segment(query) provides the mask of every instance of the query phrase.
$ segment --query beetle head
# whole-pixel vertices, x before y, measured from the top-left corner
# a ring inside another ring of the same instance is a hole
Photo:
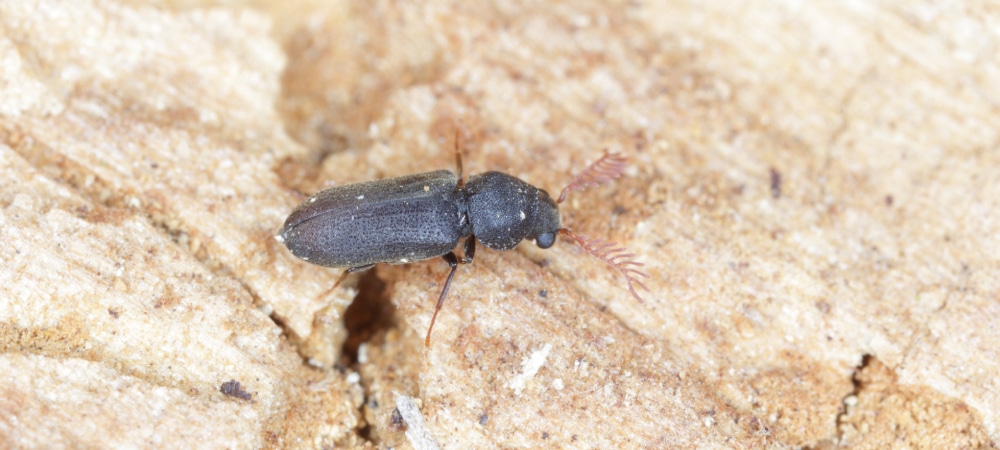
[[[538,208],[535,215],[535,223],[531,232],[528,237],[534,239],[536,244],[539,248],[546,249],[553,245],[560,228],[560,216],[557,205],[545,190],[538,189]]]

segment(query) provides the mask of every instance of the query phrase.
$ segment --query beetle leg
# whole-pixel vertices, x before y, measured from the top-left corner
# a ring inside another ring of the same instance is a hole
[[[364,271],[374,267],[375,264],[370,264],[370,265],[354,267],[346,269],[331,288],[323,294],[323,298],[324,297],[332,293],[351,273]]]
[[[442,257],[449,265],[451,269],[437,303],[425,339],[425,347],[429,347],[431,333],[438,314],[442,307],[451,283],[457,269],[459,261],[454,252],[450,252],[442,256]]]
[[[335,284],[333,288],[334,290],[341,283],[345,280],[348,275],[352,273],[365,271],[375,266],[375,264],[369,264],[369,265],[347,268]]]
[[[425,346],[429,347],[431,333],[438,314],[442,307],[451,283],[459,264],[468,264],[473,261],[475,252],[475,236],[469,236],[463,244],[464,254],[461,260],[456,256],[454,252],[450,252],[442,257],[449,265],[451,269],[447,278],[443,289],[436,305],[427,334],[425,338]]]
[[[458,178],[457,187],[460,189],[464,187],[465,183],[463,176],[463,168],[462,159],[459,142],[460,137],[457,129],[455,133],[454,144],[454,148],[456,160],[457,174],[457,180]]]
[[[464,248],[464,254],[463,259],[459,262],[463,264],[468,264],[473,261],[476,247],[475,242],[476,240],[474,236],[470,236],[465,240],[463,248]]]

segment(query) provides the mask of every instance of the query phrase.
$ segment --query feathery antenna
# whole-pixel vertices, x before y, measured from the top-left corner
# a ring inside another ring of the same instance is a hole
[[[611,153],[606,150],[602,157],[590,165],[577,175],[572,182],[563,189],[558,199],[557,203],[562,203],[565,199],[568,193],[573,190],[579,191],[608,182],[618,177],[623,173],[627,160],[624,156],[616,153]]]
[[[632,296],[638,300],[641,304],[645,304],[644,300],[639,296],[635,288],[636,284],[647,292],[651,292],[637,277],[651,278],[650,276],[638,268],[645,265],[633,260],[636,255],[628,252],[625,248],[620,246],[616,243],[597,238],[589,240],[586,236],[575,234],[567,228],[560,228],[559,233],[570,237],[590,254],[615,268],[625,277]]]

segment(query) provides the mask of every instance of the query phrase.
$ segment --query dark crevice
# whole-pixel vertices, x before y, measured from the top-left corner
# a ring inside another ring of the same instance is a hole
[[[844,436],[843,427],[848,414],[849,414],[850,403],[855,401],[857,397],[865,387],[864,383],[861,379],[861,375],[875,360],[874,356],[870,354],[863,354],[861,363],[853,371],[851,379],[853,387],[852,391],[845,395],[841,402],[841,408],[835,419],[836,423],[836,428],[835,433],[831,438],[825,439],[811,445],[804,446],[803,450],[815,450],[835,448],[839,448]]]
[[[348,334],[342,349],[341,364],[363,373],[359,366],[358,351],[361,344],[376,340],[388,330],[399,326],[399,320],[395,306],[391,303],[391,291],[387,283],[378,277],[378,267],[360,273],[357,286],[358,293],[354,300],[344,312],[344,321]],[[372,424],[365,423],[355,431],[358,436],[366,441],[372,442]],[[359,381],[368,396],[370,392],[369,381],[363,375]],[[361,407],[361,415],[365,415],[364,409],[372,399],[366,398]]]
[[[302,342],[301,338],[288,326],[285,320],[272,310],[269,317],[275,325],[281,331],[280,335],[286,339],[287,343],[293,347],[296,351],[296,353],[302,360],[304,364],[308,364],[308,358],[304,356],[301,350]],[[259,305],[259,301],[255,298],[255,305]]]
[[[357,287],[358,293],[354,300],[344,313],[344,320],[348,335],[342,350],[342,354],[346,364],[353,365],[358,363],[358,349],[361,344],[368,341],[379,332],[396,327],[399,323],[395,307],[391,301],[387,284],[377,276],[378,268],[362,272]]]
[[[852,375],[853,390],[843,398],[840,412],[836,418],[836,431],[835,442],[838,443],[842,441],[843,435],[842,427],[845,419],[849,412],[849,399],[856,399],[864,387],[860,377],[862,373],[875,359],[873,355],[869,354],[863,354],[861,363],[855,369]]]

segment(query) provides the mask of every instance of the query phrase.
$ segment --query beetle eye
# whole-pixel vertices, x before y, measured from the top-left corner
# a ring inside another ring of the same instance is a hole
[[[542,249],[546,249],[550,247],[554,244],[555,240],[555,233],[549,232],[540,235],[536,237],[535,241],[537,246]]]

